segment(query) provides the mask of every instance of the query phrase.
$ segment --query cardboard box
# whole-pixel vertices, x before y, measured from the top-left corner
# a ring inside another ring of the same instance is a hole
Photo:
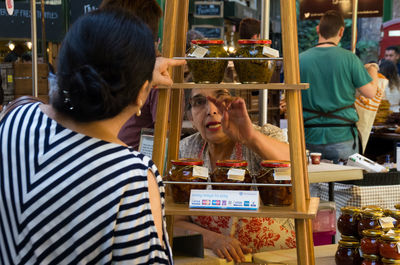
[[[32,63],[14,63],[14,95],[32,95]],[[38,63],[38,94],[43,95],[47,95],[49,90],[48,85],[48,64]]]

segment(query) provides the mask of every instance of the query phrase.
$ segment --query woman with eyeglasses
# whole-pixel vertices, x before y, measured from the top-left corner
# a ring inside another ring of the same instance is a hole
[[[247,161],[250,172],[257,172],[260,168],[260,162],[265,159],[282,160],[290,160],[289,145],[285,142],[285,137],[280,128],[267,124],[262,127],[252,124],[248,114],[244,100],[238,97],[232,97],[227,89],[193,89],[189,100],[188,117],[198,132],[182,140],[180,144],[180,157],[191,158],[199,158],[204,160],[204,166],[214,171],[217,160],[236,159]],[[204,246],[213,250],[216,255],[227,260],[244,261],[244,255],[253,251],[263,251],[278,248],[290,248],[295,247],[295,235],[293,221],[289,219],[259,218],[242,218],[199,216],[200,217],[176,216],[175,221],[175,228],[178,233],[202,233],[204,241]]]

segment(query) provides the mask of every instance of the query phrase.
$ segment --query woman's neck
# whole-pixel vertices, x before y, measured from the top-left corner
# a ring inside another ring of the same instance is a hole
[[[208,150],[212,169],[214,169],[217,161],[220,160],[224,160],[229,159],[235,147],[235,143],[230,140],[224,141],[226,142],[216,144],[208,143]]]

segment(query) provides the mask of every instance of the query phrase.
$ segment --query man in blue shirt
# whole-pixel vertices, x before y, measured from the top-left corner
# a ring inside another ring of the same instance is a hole
[[[398,47],[396,46],[390,46],[385,49],[385,54],[384,58],[385,60],[389,60],[393,62],[397,67],[398,74],[400,75],[400,52]]]

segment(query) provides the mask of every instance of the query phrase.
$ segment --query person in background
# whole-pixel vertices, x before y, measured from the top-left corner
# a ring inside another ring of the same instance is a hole
[[[24,104],[12,110],[0,121],[0,186],[3,190],[0,194],[0,264],[172,264],[172,257],[166,230],[164,211],[164,185],[155,165],[149,158],[129,147],[118,138],[118,133],[125,122],[134,114],[138,114],[153,85],[170,85],[172,81],[167,74],[171,59],[156,60],[153,37],[151,31],[141,20],[121,9],[93,11],[79,18],[70,29],[63,40],[58,58],[57,77],[58,87],[56,92],[51,94],[50,105],[35,103]]]
[[[119,134],[119,138],[128,145],[133,147],[134,150],[138,150],[140,140],[141,130],[143,128],[154,128],[157,110],[158,94],[158,89],[151,89],[150,95],[144,103],[141,112],[140,116],[133,115],[122,128]],[[156,50],[158,45],[158,29],[159,21],[162,16],[162,11],[156,0],[133,0],[129,1],[121,0],[103,0],[100,6],[100,9],[121,8],[137,16],[141,19],[148,25],[152,32]],[[160,55],[157,49],[157,55]],[[162,60],[161,56],[158,60]]]
[[[399,76],[400,74],[400,52],[398,47],[396,46],[390,46],[385,49],[385,53],[384,58],[385,60],[389,60],[393,62],[396,66],[397,68],[397,72]]]
[[[359,152],[356,124],[358,116],[354,106],[356,91],[358,91],[367,98],[372,98],[376,95],[378,81],[377,68],[371,65],[364,66],[358,57],[350,51],[337,47],[343,35],[344,29],[344,19],[340,13],[330,10],[325,13],[316,29],[319,36],[319,41],[314,47],[300,54],[299,58],[300,64],[300,77],[302,83],[309,83],[309,89],[302,91],[302,98],[306,146],[309,151],[322,153],[322,159],[327,159],[338,163],[340,158],[346,160],[351,155]]]
[[[257,172],[260,168],[260,162],[265,159],[282,160],[290,160],[289,145],[284,141],[285,136],[281,129],[270,124],[260,127],[252,124],[248,114],[244,100],[240,98],[231,96],[227,89],[204,89],[198,88],[192,90],[187,110],[189,118],[198,132],[181,140],[179,148],[179,158],[196,158],[204,160],[204,167],[215,170],[217,160],[233,159],[238,160],[247,160],[249,172]],[[174,231],[179,234],[202,233],[205,248],[212,249],[215,254],[229,261],[233,260],[237,262],[244,261],[244,254],[275,249],[295,248],[295,236],[293,220],[285,218],[236,218],[217,216],[175,216]]]
[[[3,108],[4,98],[4,91],[2,85],[2,79],[0,76],[0,112],[1,112]]]
[[[25,50],[24,46],[22,44],[18,43],[17,43],[14,48],[15,49],[11,51],[5,56],[4,61],[5,62],[17,62],[22,59],[21,58]]]
[[[400,78],[398,74],[396,65],[391,61],[389,60],[382,60],[379,65],[379,72],[385,76],[388,80],[388,84],[385,89],[385,95],[384,99],[388,100],[390,104],[390,110],[394,112],[399,112],[400,110]]]
[[[260,21],[256,19],[252,18],[245,18],[243,19],[242,19],[239,25],[239,38],[242,39],[258,39],[260,38],[261,26]]]

